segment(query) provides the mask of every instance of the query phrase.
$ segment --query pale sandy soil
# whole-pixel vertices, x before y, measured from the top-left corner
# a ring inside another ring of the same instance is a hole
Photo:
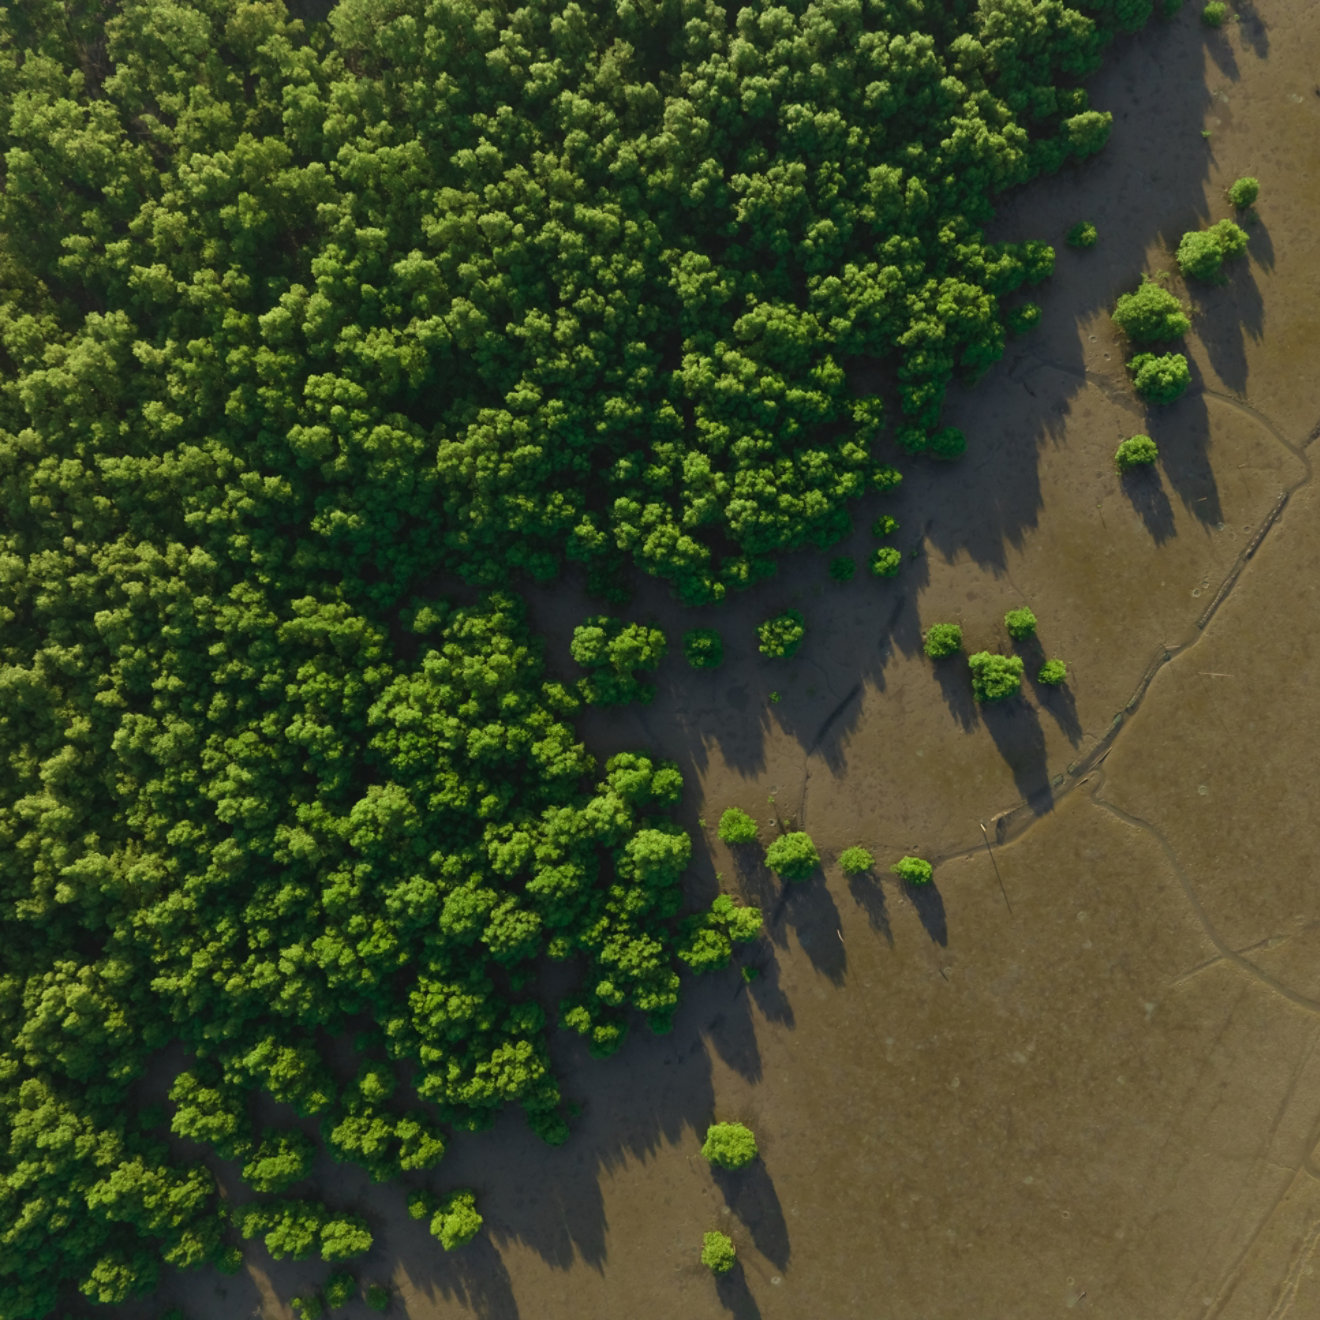
[[[543,1320],[741,1316],[927,1320],[1091,1314],[1121,1320],[1301,1320],[1319,1315],[1320,925],[1313,750],[1320,705],[1320,531],[1308,449],[1320,420],[1320,23],[1312,0],[1260,0],[1217,35],[1198,25],[1199,4],[1112,53],[1092,101],[1117,113],[1111,146],[1083,171],[1030,188],[1002,210],[996,231],[1060,244],[1042,324],[952,408],[971,445],[959,466],[910,470],[895,512],[910,559],[895,582],[829,583],[824,556],[806,555],[718,617],[731,658],[714,676],[669,661],[650,709],[591,717],[582,733],[593,748],[653,747],[678,760],[690,777],[684,820],[699,835],[694,895],[724,885],[766,905],[770,936],[752,956],[764,974],[749,990],[731,973],[696,985],[670,1037],[636,1036],[616,1059],[597,1064],[560,1042],[567,1091],[585,1110],[567,1147],[548,1152],[512,1116],[491,1133],[455,1141],[442,1182],[477,1188],[490,1234],[450,1258],[402,1214],[402,1196],[336,1171],[327,1199],[368,1206],[380,1233],[361,1275],[394,1281],[395,1315]],[[1130,393],[1107,310],[1143,269],[1166,270],[1183,229],[1230,214],[1223,187],[1250,172],[1263,186],[1248,257],[1225,287],[1196,293],[1192,394],[1149,418]],[[919,651],[922,627],[955,619],[973,648],[1007,646],[1000,617],[1019,602],[1036,610],[1043,649],[1071,665],[1065,693],[1033,692],[1013,713],[976,712],[956,663],[944,681]],[[823,874],[787,895],[729,854],[709,828],[727,804],[806,825],[827,857]],[[310,1275],[252,1252],[249,1274],[170,1280],[193,1317],[289,1316],[284,1300]],[[765,1155],[753,1172],[716,1181],[696,1152],[713,1117],[751,1122]],[[915,850],[939,863],[931,891],[903,892],[890,875],[846,881],[833,859],[858,842],[884,860]],[[803,607],[811,632],[797,661],[775,664],[754,654],[754,622],[788,603]],[[1111,465],[1118,440],[1148,430],[1163,451],[1155,482],[1120,483]],[[718,1225],[735,1238],[742,1266],[719,1286],[696,1260],[703,1231]],[[589,601],[539,606],[558,656]],[[697,621],[658,596],[638,601],[675,633]],[[1082,217],[1100,227],[1098,247],[1075,254],[1060,239]],[[861,516],[853,552],[864,556],[875,506]]]

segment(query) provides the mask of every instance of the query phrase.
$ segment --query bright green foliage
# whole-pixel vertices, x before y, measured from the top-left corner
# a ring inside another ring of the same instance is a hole
[[[846,875],[852,875],[863,874],[873,868],[875,859],[869,851],[860,846],[854,846],[846,849],[840,854],[839,860],[841,868]]]
[[[968,662],[971,671],[973,694],[976,700],[982,703],[1005,700],[1019,694],[1024,666],[1020,656],[1008,656],[982,651],[969,656]]]
[[[1228,12],[1228,6],[1221,0],[1209,0],[1202,10],[1201,20],[1204,25],[1211,28],[1219,28],[1224,22]]]
[[[1063,684],[1067,678],[1067,670],[1066,665],[1061,659],[1053,658],[1047,660],[1042,666],[1037,675],[1038,682],[1050,686],[1057,686]]]
[[[365,1297],[366,1303],[371,1309],[381,1313],[386,1312],[389,1308],[391,1300],[391,1295],[388,1288],[378,1283],[372,1283],[367,1286]]]
[[[874,553],[870,562],[870,570],[875,576],[884,577],[894,577],[902,566],[902,553],[893,547],[884,546],[877,549]]]
[[[291,1307],[299,1320],[319,1320],[325,1313],[325,1302],[321,1294],[314,1290],[293,1296],[291,1302]]]
[[[861,495],[896,486],[891,444],[934,454],[946,386],[1003,354],[1003,299],[1049,274],[1049,245],[986,241],[995,196],[1095,148],[1108,128],[1081,88],[1109,37],[1144,21],[1138,3],[821,3],[757,9],[685,3],[492,6],[483,0],[339,0],[324,23],[293,20],[280,0],[27,0],[0,6],[0,916],[1,1105],[0,1316],[47,1315],[64,1288],[109,1307],[152,1288],[163,1267],[232,1263],[218,1192],[203,1160],[162,1146],[163,1125],[214,1155],[260,1165],[255,1099],[313,1118],[328,1152],[386,1178],[434,1163],[448,1127],[481,1128],[514,1103],[544,1135],[562,1133],[537,973],[547,957],[576,975],[552,1018],[607,1054],[637,1012],[659,1026],[678,1002],[685,838],[669,819],[678,771],[637,756],[597,765],[576,739],[580,692],[549,677],[517,591],[574,562],[603,595],[635,567],[698,604],[765,577],[785,548],[835,543]],[[656,638],[607,623],[582,680],[590,700],[643,696]],[[173,1044],[188,1055],[163,1118],[133,1102],[134,1082]],[[844,362],[882,358],[897,381],[894,417],[849,384]],[[281,1201],[258,1235],[287,1256],[307,1250],[308,1214]],[[341,1088],[323,1046],[351,1027],[364,1033],[365,1073]],[[407,1074],[426,1105],[388,1087],[384,1074]]]
[[[446,1251],[452,1251],[471,1241],[480,1230],[484,1221],[477,1209],[474,1192],[466,1190],[455,1190],[442,1200],[430,1221],[430,1230]]]
[[[873,522],[871,530],[873,536],[877,538],[883,538],[891,535],[899,530],[900,524],[895,518],[887,514],[882,514]]]
[[[1033,302],[1027,302],[1013,308],[1008,314],[1007,321],[1009,329],[1015,333],[1024,333],[1033,328],[1039,323],[1042,313],[1040,306]]]
[[[1012,639],[1022,641],[1034,635],[1037,625],[1037,619],[1033,612],[1027,607],[1019,607],[1006,612],[1004,619],[1005,627]]]
[[[1087,249],[1094,246],[1098,237],[1098,232],[1094,223],[1087,221],[1080,221],[1072,226],[1067,232],[1065,240],[1069,246],[1078,249]]]
[[[372,1234],[363,1220],[355,1216],[339,1215],[328,1217],[322,1228],[320,1248],[322,1259],[329,1262],[349,1260],[365,1254],[370,1250],[373,1240]]]
[[[710,629],[693,629],[684,633],[682,639],[684,655],[689,665],[695,669],[713,669],[719,667],[723,659],[723,645],[721,635],[717,631]]]
[[[1253,205],[1258,198],[1260,186],[1257,178],[1250,176],[1243,176],[1235,181],[1228,190],[1228,196],[1233,205],[1239,209],[1244,209]]]
[[[1184,393],[1190,384],[1190,370],[1186,357],[1181,354],[1156,355],[1151,353],[1143,353],[1133,357],[1128,364],[1136,393],[1146,401],[1156,404],[1170,404]]]
[[[948,623],[938,623],[933,625],[926,631],[923,647],[926,655],[933,659],[946,658],[958,653],[962,646],[962,631],[959,625]]]
[[[330,1276],[325,1282],[322,1292],[327,1306],[333,1309],[346,1305],[357,1293],[357,1284],[353,1274],[346,1272],[338,1272]]]
[[[718,1122],[709,1126],[701,1151],[704,1158],[717,1167],[728,1170],[737,1170],[746,1166],[756,1159],[759,1153],[755,1137],[751,1129],[739,1122]]]
[[[904,883],[916,885],[925,884],[931,882],[933,875],[933,868],[930,862],[918,857],[904,856],[890,868],[891,872],[899,876]]]
[[[831,560],[829,567],[829,575],[836,582],[848,582],[854,577],[856,569],[855,561],[850,557],[838,557]]]
[[[736,807],[730,807],[722,813],[717,832],[719,838],[727,844],[743,844],[754,842],[757,837],[757,826],[755,820],[747,813]]]
[[[313,1144],[302,1132],[288,1131],[268,1134],[242,1170],[242,1178],[253,1190],[263,1193],[280,1193],[307,1176],[310,1171],[315,1151]]]
[[[663,631],[638,624],[627,624],[604,615],[591,618],[574,630],[570,649],[572,657],[578,664],[590,671],[589,676],[579,681],[578,688],[583,700],[589,704],[611,705],[635,702],[648,703],[655,695],[655,687],[636,678],[637,672],[649,672],[657,668],[665,653],[667,644]]]
[[[781,835],[772,842],[766,850],[765,861],[768,868],[785,880],[798,881],[807,879],[820,866],[820,858],[813,842],[807,833],[799,831],[790,831]]]
[[[711,1231],[704,1234],[700,1261],[716,1275],[727,1274],[736,1264],[736,1250],[730,1237],[720,1231]]]
[[[1153,464],[1158,457],[1158,446],[1148,435],[1138,434],[1126,439],[1119,444],[1115,454],[1115,460],[1118,471],[1122,473],[1146,465]]]
[[[805,618],[797,609],[789,609],[767,620],[758,626],[757,632],[759,643],[758,648],[763,655],[773,658],[789,658],[798,650],[805,636]]]
[[[1180,241],[1177,253],[1178,265],[1184,276],[1207,282],[1214,282],[1221,278],[1220,269],[1223,261],[1244,252],[1249,239],[1244,230],[1232,220],[1224,219],[1207,229],[1185,233]]]
[[[329,1223],[331,1217],[324,1207],[313,1202],[297,1200],[275,1200],[250,1204],[234,1210],[234,1220],[242,1236],[248,1239],[261,1238],[269,1254],[278,1261],[287,1257],[297,1260],[307,1259],[315,1253],[320,1243],[323,1227]]]
[[[1157,342],[1180,337],[1190,328],[1190,320],[1183,305],[1177,297],[1158,284],[1144,277],[1137,291],[1119,296],[1111,318],[1133,343],[1143,344]]]
[[[734,942],[748,942],[758,937],[762,929],[762,917],[759,909],[737,905],[730,896],[722,894],[714,900],[709,911],[690,916],[684,924],[684,935],[678,947],[677,956],[693,970],[698,972],[722,969],[729,963]]]

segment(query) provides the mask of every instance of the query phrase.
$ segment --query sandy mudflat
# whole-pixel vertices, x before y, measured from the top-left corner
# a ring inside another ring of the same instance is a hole
[[[909,471],[900,499],[864,510],[853,551],[865,555],[869,520],[883,506],[903,523],[895,542],[912,556],[894,582],[830,583],[823,555],[804,555],[719,617],[730,659],[714,676],[667,661],[657,701],[645,711],[593,715],[582,732],[595,749],[658,748],[690,776],[683,820],[699,835],[693,893],[723,884],[767,905],[771,936],[752,954],[763,975],[749,988],[731,973],[695,985],[671,1036],[635,1036],[616,1059],[594,1064],[564,1042],[566,1090],[584,1109],[571,1143],[549,1152],[511,1116],[490,1134],[455,1141],[443,1181],[477,1188],[490,1233],[450,1259],[402,1211],[402,1196],[336,1171],[326,1197],[367,1204],[382,1231],[362,1276],[394,1279],[395,1312],[418,1320],[775,1317],[1026,1320],[1073,1312],[1124,1320],[1300,1320],[1320,1315],[1320,841],[1312,764],[1320,707],[1320,525],[1308,449],[1320,423],[1320,21],[1310,0],[1259,0],[1216,35],[1198,25],[1199,3],[1116,50],[1092,89],[1093,103],[1117,113],[1110,147],[1083,171],[1027,189],[1000,212],[1000,237],[1044,237],[1060,245],[1042,324],[951,409],[970,441],[959,466]],[[1231,213],[1221,190],[1247,172],[1263,182],[1248,258],[1225,286],[1194,295],[1193,392],[1149,419],[1128,390],[1107,310],[1143,269],[1166,270],[1182,230]],[[1013,713],[975,711],[957,666],[943,680],[919,651],[923,626],[954,619],[972,649],[1005,645],[1001,615],[1021,602],[1038,614],[1043,652],[1070,662],[1064,693],[1034,691]],[[808,827],[826,858],[825,873],[787,895],[715,841],[718,812],[730,804]],[[169,1282],[194,1317],[278,1316],[304,1270],[265,1262],[234,1281],[198,1274]],[[696,1152],[713,1117],[751,1122],[765,1156],[753,1172],[717,1182]],[[795,662],[774,664],[754,654],[753,623],[789,603],[808,614],[809,638]],[[1158,480],[1120,483],[1111,465],[1118,440],[1148,430],[1163,451]],[[696,1260],[703,1230],[730,1232],[743,1264],[718,1286]],[[939,860],[933,889],[907,893],[882,868],[908,850]],[[570,596],[537,608],[559,654],[590,603]],[[846,881],[834,858],[855,842],[882,858],[881,876]],[[699,621],[657,595],[637,602],[674,633]],[[1060,238],[1081,217],[1098,224],[1100,245],[1074,254]],[[979,825],[999,840],[993,869]]]

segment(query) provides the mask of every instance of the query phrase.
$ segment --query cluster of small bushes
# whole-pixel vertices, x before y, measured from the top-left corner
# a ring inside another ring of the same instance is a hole
[[[291,1300],[291,1307],[300,1320],[318,1320],[328,1312],[337,1310],[349,1304],[358,1295],[358,1283],[351,1273],[342,1272],[331,1275],[319,1290],[314,1289],[296,1296]],[[390,1306],[390,1293],[386,1287],[378,1283],[370,1283],[365,1290],[362,1298],[370,1309],[384,1313]],[[170,1320],[168,1313],[164,1320]]]
[[[1025,666],[1022,657],[981,650],[968,657],[973,695],[979,703],[1003,701],[1019,694]],[[933,660],[948,659],[962,650],[962,629],[953,623],[936,623],[926,630],[924,641],[924,653]],[[1034,613],[1026,606],[1007,611],[1004,617],[1005,629],[1014,641],[1023,642],[1035,637],[1037,622]],[[1048,659],[1037,672],[1037,682],[1049,686],[1058,686],[1066,681],[1066,664],[1060,659]]]

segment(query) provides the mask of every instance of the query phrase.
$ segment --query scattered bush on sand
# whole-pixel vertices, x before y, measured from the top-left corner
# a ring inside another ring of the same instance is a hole
[[[1253,205],[1258,198],[1260,186],[1257,178],[1250,176],[1243,176],[1235,181],[1228,190],[1228,198],[1237,209],[1244,209]]]
[[[898,572],[902,563],[902,553],[895,548],[886,546],[876,550],[870,562],[870,569],[873,574],[879,577],[894,577]]]
[[[869,851],[860,846],[854,846],[846,849],[840,854],[839,861],[841,868],[846,875],[852,875],[863,874],[873,868],[875,859]]]
[[[1125,473],[1139,467],[1143,467],[1154,463],[1158,457],[1158,447],[1151,437],[1143,434],[1137,434],[1126,439],[1119,444],[1115,454],[1115,461],[1119,473]]]
[[[1228,6],[1220,0],[1209,0],[1202,10],[1201,20],[1204,25],[1210,28],[1217,28],[1221,27],[1228,13]]]
[[[701,1255],[701,1262],[717,1275],[726,1274],[732,1269],[736,1261],[736,1250],[732,1241],[726,1234],[718,1231],[704,1233]]]
[[[737,1170],[745,1167],[758,1157],[759,1150],[752,1130],[740,1122],[717,1122],[709,1127],[701,1149],[702,1156],[713,1165],[726,1170]]]
[[[904,856],[889,869],[896,875],[906,884],[919,885],[930,883],[933,877],[933,866],[923,858],[911,856]]]
[[[459,1248],[472,1240],[480,1230],[484,1221],[476,1206],[475,1194],[469,1190],[455,1190],[443,1199],[430,1222],[430,1231],[439,1241],[444,1250],[451,1251]]]
[[[789,658],[798,650],[805,636],[805,618],[797,609],[789,609],[761,623],[757,629],[760,653],[771,658]]]
[[[1114,322],[1133,343],[1142,344],[1159,342],[1181,337],[1190,327],[1190,320],[1184,306],[1177,297],[1156,283],[1143,276],[1142,282],[1135,291],[1120,296],[1111,315]]]
[[[923,645],[925,653],[929,658],[936,659],[946,658],[959,652],[962,646],[962,631],[959,625],[950,623],[938,623],[932,625],[926,632]]]
[[[1136,355],[1129,363],[1127,368],[1133,377],[1134,388],[1139,397],[1152,404],[1167,405],[1177,400],[1189,387],[1191,378],[1189,365],[1185,356],[1181,354],[1157,355],[1150,353]]]
[[[1035,634],[1037,623],[1036,615],[1027,607],[1018,607],[1007,612],[1004,617],[1004,623],[1010,637],[1015,640],[1021,641],[1031,637]]]
[[[1094,246],[1098,237],[1097,227],[1092,222],[1083,221],[1075,224],[1068,230],[1065,241],[1071,247],[1078,249],[1087,249]]]
[[[1067,680],[1067,669],[1065,664],[1061,659],[1051,658],[1044,663],[1038,673],[1037,678],[1039,683],[1049,686],[1060,686]]]
[[[968,662],[971,670],[973,694],[977,702],[986,703],[1006,700],[1019,694],[1024,666],[1021,658],[982,651],[971,655]]]
[[[755,841],[757,837],[757,823],[749,814],[737,807],[730,807],[722,813],[717,831],[718,837],[727,844],[745,844]]]
[[[800,831],[790,831],[775,839],[766,850],[765,862],[768,868],[783,879],[789,881],[801,881],[811,876],[820,864],[820,858],[815,846],[809,835]]]

